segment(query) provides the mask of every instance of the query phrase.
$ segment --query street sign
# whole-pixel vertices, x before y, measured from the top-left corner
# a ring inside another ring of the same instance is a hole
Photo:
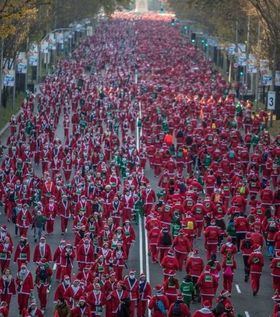
[[[276,95],[275,91],[268,91],[267,105],[267,109],[270,110],[275,110],[276,96]]]

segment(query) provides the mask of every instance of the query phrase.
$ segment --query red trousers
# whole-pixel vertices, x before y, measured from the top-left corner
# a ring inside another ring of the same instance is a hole
[[[223,275],[223,288],[229,292],[230,294],[232,290],[233,279],[233,275],[231,276],[227,276]]]
[[[7,268],[9,268],[10,262],[10,260],[0,260],[1,273],[2,272],[3,274],[3,271]]]
[[[42,284],[39,286],[37,286],[38,293],[38,297],[40,302],[40,305],[41,309],[45,309],[47,304],[47,293],[48,285],[44,285]]]
[[[68,224],[68,218],[62,217],[61,218],[61,231],[64,233],[67,228]]]
[[[177,259],[179,263],[179,270],[182,271],[184,262],[186,258],[186,254],[180,253],[175,251],[175,254]]]
[[[28,228],[23,227],[19,227],[19,230],[20,236],[26,236],[27,234]]]
[[[47,220],[46,225],[46,229],[47,233],[52,233],[54,230],[54,220]]]
[[[62,270],[61,265],[57,265],[56,274],[56,280],[59,280],[60,281],[62,277]]]
[[[8,304],[8,308],[9,307],[12,295],[8,294],[1,294],[0,296],[1,302],[4,301]]]
[[[201,295],[201,303],[203,304],[204,301],[208,300],[210,303],[212,308],[212,304],[214,296],[213,294],[213,296],[209,295]]]
[[[151,254],[152,260],[152,262],[157,262],[158,260],[158,250],[156,245],[152,244],[149,249]]]
[[[260,284],[260,280],[261,274],[255,273],[250,273],[250,280],[252,291],[257,293],[259,290]]]
[[[137,308],[137,301],[135,300],[131,300],[130,303],[129,307],[130,317],[134,317],[136,316]]]
[[[137,311],[138,317],[144,317],[146,314],[148,301],[146,300],[140,300],[138,304]]]
[[[28,302],[30,295],[31,294],[23,294],[19,293],[18,296],[18,304],[19,312],[21,313],[24,308],[28,307]]]

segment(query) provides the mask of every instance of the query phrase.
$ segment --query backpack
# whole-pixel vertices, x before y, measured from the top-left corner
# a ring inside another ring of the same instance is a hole
[[[172,309],[172,315],[175,316],[181,316],[182,312],[180,302],[177,302],[177,300],[174,304],[173,308]]]
[[[156,301],[156,305],[157,311],[158,309],[161,313],[165,314],[163,313],[166,313],[166,311],[163,301],[161,299],[157,299]]]
[[[165,246],[170,246],[172,243],[171,238],[169,234],[170,233],[163,233],[162,240],[161,238],[161,243]]]

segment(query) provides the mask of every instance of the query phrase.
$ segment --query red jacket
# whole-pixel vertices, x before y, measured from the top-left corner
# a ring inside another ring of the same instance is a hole
[[[200,309],[195,311],[192,317],[215,317],[214,313],[208,308],[202,308]]]
[[[87,249],[86,246],[83,244],[82,244],[78,247],[77,254],[77,261],[84,264],[92,264],[94,261],[94,249],[92,245],[90,244]]]
[[[37,263],[41,261],[42,259],[46,259],[46,262],[48,262],[52,261],[52,258],[51,249],[48,243],[47,245],[47,242],[43,248],[43,253],[41,253],[41,249],[39,244],[36,245],[34,251],[33,262]]]
[[[22,277],[20,272],[17,273],[16,283],[18,288],[18,290],[17,288],[18,294],[23,294],[30,295],[30,294],[34,288],[33,279],[32,275],[30,271],[29,272],[28,270],[26,275]]]
[[[275,277],[280,277],[280,258],[273,258],[273,259],[270,265],[271,271],[271,275]]]
[[[148,306],[152,311],[152,317],[165,317],[166,315],[160,312],[157,308],[157,301],[160,300],[162,301],[166,310],[167,311],[169,307],[169,301],[166,295],[160,294],[161,295],[156,295],[152,297],[150,301]]]
[[[6,294],[13,295],[17,294],[16,293],[15,281],[13,277],[11,277],[7,280],[4,274],[0,279],[0,291],[1,295],[6,295],[4,294],[5,286],[5,281],[6,279],[8,283],[7,292]]]
[[[200,289],[200,291],[201,295],[205,295],[214,297],[218,284],[218,280],[214,275],[210,273],[205,272],[201,274],[197,282],[197,284]]]
[[[263,266],[264,266],[264,258],[261,252],[254,252],[256,251],[252,252],[250,256],[249,255],[248,263],[250,267],[250,273],[261,274]]]
[[[176,303],[172,303],[170,306],[168,313],[168,317],[177,317],[175,316],[180,317],[191,317],[191,315],[190,311],[188,307],[185,303],[181,302],[180,302],[179,306],[180,304],[181,314],[178,316],[179,315],[174,315],[173,312],[173,308],[175,304]]]
[[[132,282],[129,278],[129,276],[126,276],[124,280],[124,284],[129,294],[129,297],[131,301],[137,301],[139,298],[139,283],[137,279],[135,278]]]
[[[78,306],[71,310],[71,316],[74,317],[91,317],[91,313],[90,309],[86,304],[85,307],[82,308]]]
[[[195,277],[199,277],[201,274],[203,270],[204,266],[203,259],[198,256],[192,256],[188,258],[186,264],[186,270],[187,274],[188,274]]]

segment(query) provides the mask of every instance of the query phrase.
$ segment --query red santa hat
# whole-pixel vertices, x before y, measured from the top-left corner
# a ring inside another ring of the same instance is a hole
[[[155,290],[158,292],[164,291],[163,290],[163,289],[162,285],[159,284],[155,286]]]
[[[275,294],[272,298],[272,300],[278,303],[280,302],[280,294]]]
[[[168,256],[175,256],[175,254],[173,250],[171,249],[169,249],[168,254]]]
[[[147,276],[143,273],[141,273],[140,276],[140,278],[145,278]]]
[[[79,300],[79,302],[86,302],[86,300],[84,296],[81,296]]]
[[[182,294],[178,294],[177,297],[178,302],[179,301],[183,301],[183,297]]]
[[[204,300],[203,303],[203,307],[207,308],[211,308],[211,302],[208,300]]]

